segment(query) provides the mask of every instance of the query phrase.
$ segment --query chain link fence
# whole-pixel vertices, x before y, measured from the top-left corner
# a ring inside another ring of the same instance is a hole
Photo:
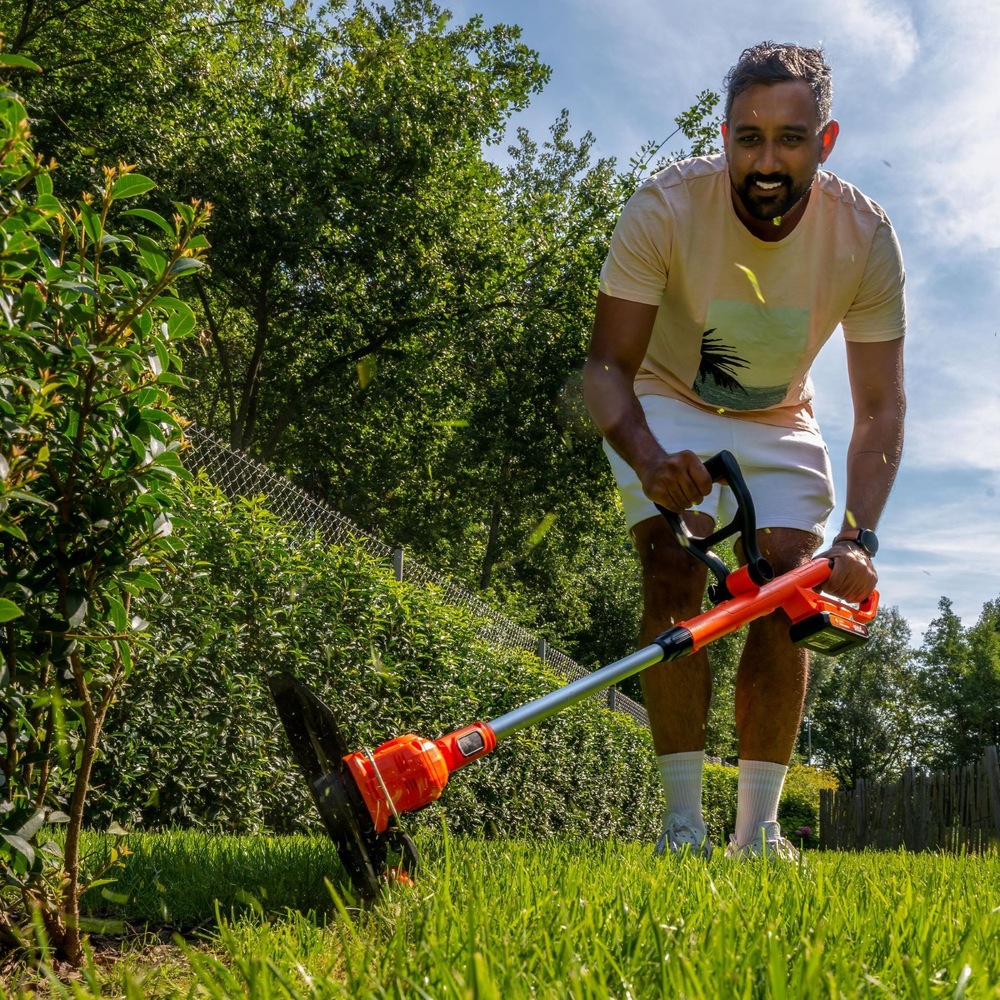
[[[193,450],[187,464],[192,469],[202,469],[211,481],[231,498],[265,496],[272,512],[287,521],[301,526],[304,532],[317,533],[328,545],[359,544],[368,554],[393,565],[398,579],[420,584],[434,584],[450,604],[470,610],[482,623],[480,636],[497,647],[532,651],[568,681],[587,675],[587,670],[559,650],[551,649],[544,640],[511,621],[476,595],[467,591],[448,578],[413,560],[405,559],[401,548],[391,546],[369,535],[347,518],[246,454],[235,451],[198,425],[190,425],[186,433]],[[612,688],[595,696],[606,700],[609,708],[630,715],[643,726],[648,726],[648,716],[643,706]]]

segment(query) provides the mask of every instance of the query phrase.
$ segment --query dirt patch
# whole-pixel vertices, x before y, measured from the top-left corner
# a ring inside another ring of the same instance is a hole
[[[54,976],[62,984],[81,983],[86,979],[108,985],[116,994],[126,975],[153,988],[146,995],[155,996],[161,987],[164,994],[183,987],[190,977],[189,961],[179,942],[191,949],[206,952],[212,950],[203,936],[183,932],[172,926],[131,925],[115,922],[122,929],[111,933],[87,933],[86,938],[88,955],[83,970],[59,959],[49,958],[40,964],[30,963],[22,957],[11,955],[0,956],[0,983],[10,996],[31,995],[42,997],[51,995],[50,978]]]

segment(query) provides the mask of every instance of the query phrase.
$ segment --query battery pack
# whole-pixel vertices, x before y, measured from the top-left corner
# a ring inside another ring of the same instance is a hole
[[[819,611],[791,625],[789,634],[793,643],[829,656],[835,656],[868,640],[869,631],[866,625],[835,613],[827,611]]]

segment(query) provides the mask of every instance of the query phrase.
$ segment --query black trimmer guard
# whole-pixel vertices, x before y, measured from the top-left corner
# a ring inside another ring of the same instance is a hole
[[[304,774],[311,793],[327,831],[336,846],[344,868],[360,900],[366,902],[377,899],[386,878],[402,872],[413,875],[418,863],[415,847],[409,837],[394,825],[381,834],[376,832],[368,809],[344,759],[351,751],[332,711],[309,687],[285,671],[269,678],[270,691],[296,761]]]

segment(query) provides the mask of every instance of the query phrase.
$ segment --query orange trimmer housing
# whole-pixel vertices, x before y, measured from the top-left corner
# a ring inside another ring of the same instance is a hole
[[[413,734],[408,734],[383,743],[372,752],[360,751],[343,758],[370,812],[376,833],[383,833],[394,815],[413,811],[431,803],[441,795],[451,772],[491,752],[497,744],[496,735],[488,723],[478,722],[432,741]]]
[[[781,608],[792,622],[791,637],[798,644],[832,655],[868,638],[867,624],[876,617],[879,596],[876,590],[858,607],[838,601],[816,591],[829,577],[832,567],[829,559],[818,558],[761,586],[753,582],[746,566],[728,574],[725,580],[726,589],[734,596],[677,627],[688,630],[692,638],[691,652],[701,649],[753,620]],[[840,632],[839,640],[819,641],[813,638],[825,629],[830,637]]]

